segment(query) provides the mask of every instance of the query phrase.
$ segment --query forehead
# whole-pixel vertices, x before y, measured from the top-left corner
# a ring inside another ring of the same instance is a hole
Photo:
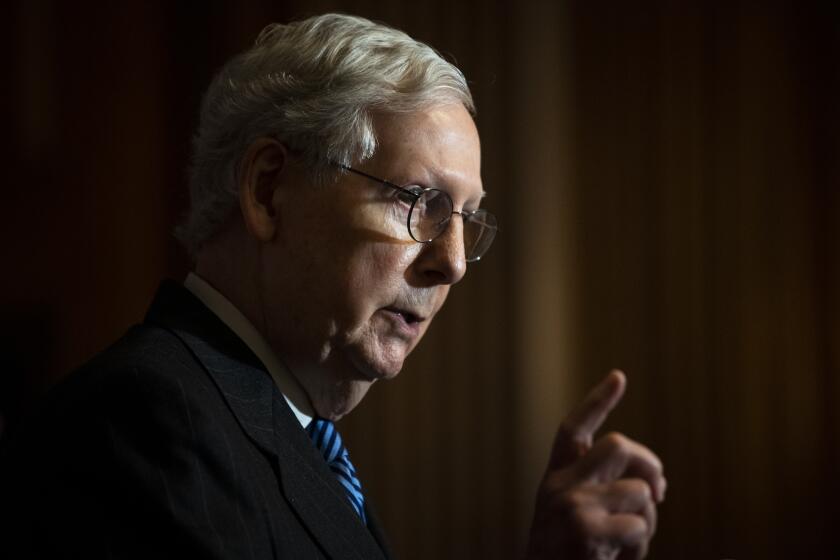
[[[386,178],[395,182],[418,182],[427,187],[439,188],[447,191],[457,204],[480,199],[483,194],[480,172],[480,141],[473,119],[462,105],[446,105],[412,113],[392,115],[378,115],[373,119],[379,147],[370,167]]]

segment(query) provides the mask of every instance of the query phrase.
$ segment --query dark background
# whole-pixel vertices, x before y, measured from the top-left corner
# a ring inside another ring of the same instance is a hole
[[[583,392],[612,366],[627,370],[630,390],[608,425],[648,444],[663,458],[670,485],[651,559],[816,558],[834,555],[840,448],[840,162],[840,21],[832,2],[480,2],[476,1],[74,2],[19,0],[6,3],[0,36],[8,58],[0,103],[6,125],[3,182],[0,409],[8,428],[46,388],[140,320],[161,277],[182,278],[190,264],[170,233],[186,207],[185,171],[201,93],[224,60],[249,46],[263,25],[328,11],[350,12],[391,23],[439,49],[466,72],[479,108],[488,207],[500,217],[501,233],[486,260],[474,265],[397,381],[378,387],[342,426],[358,468],[402,558],[518,558],[522,549],[536,487],[556,425]]]

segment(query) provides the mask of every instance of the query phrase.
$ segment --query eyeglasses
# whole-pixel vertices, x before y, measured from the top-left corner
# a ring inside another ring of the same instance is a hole
[[[411,238],[420,243],[429,243],[445,231],[453,214],[461,215],[463,222],[463,236],[466,262],[479,261],[489,248],[497,232],[497,221],[494,215],[482,209],[471,211],[455,211],[452,199],[446,192],[432,188],[426,188],[416,185],[402,187],[388,181],[373,176],[348,166],[336,163],[338,167],[389,187],[396,190],[399,200],[408,205],[407,227]]]

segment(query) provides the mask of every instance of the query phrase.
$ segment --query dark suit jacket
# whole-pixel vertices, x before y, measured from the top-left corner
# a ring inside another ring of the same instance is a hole
[[[49,397],[42,410],[15,438],[5,465],[4,482],[9,486],[0,506],[13,517],[6,521],[0,551],[13,545],[21,557],[92,558],[380,559],[390,557],[374,513],[368,508],[369,527],[365,527],[351,507],[343,491],[274,384],[264,366],[237,336],[184,287],[171,282],[163,283],[142,325],[135,326],[118,342],[65,380]]]

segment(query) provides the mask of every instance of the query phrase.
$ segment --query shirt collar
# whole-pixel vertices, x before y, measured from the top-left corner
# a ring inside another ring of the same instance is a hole
[[[194,272],[189,272],[183,285],[200,300],[244,342],[264,365],[300,423],[305,429],[315,415],[308,396],[290,371],[285,367],[264,338],[248,319],[227,298]]]

